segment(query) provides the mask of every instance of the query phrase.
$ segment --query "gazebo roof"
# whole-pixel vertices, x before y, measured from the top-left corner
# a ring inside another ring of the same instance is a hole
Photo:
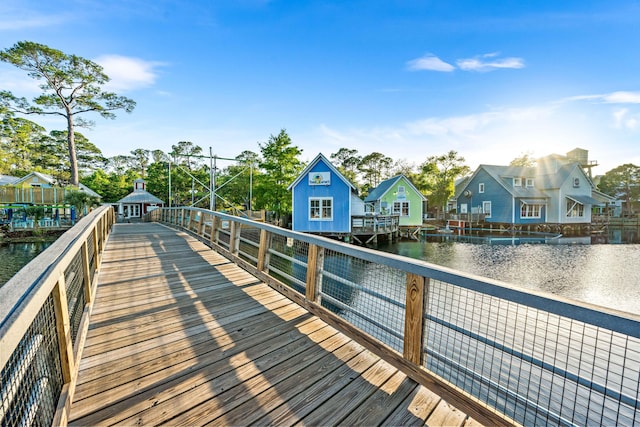
[[[142,203],[159,204],[163,204],[162,200],[150,193],[144,190],[138,190],[131,193],[118,201],[118,203]]]

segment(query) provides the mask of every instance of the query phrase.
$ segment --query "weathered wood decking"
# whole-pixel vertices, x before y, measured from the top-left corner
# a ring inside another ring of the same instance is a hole
[[[84,348],[70,419],[70,425],[154,425],[165,423],[176,425],[292,425],[424,425],[475,425],[475,421],[358,344],[192,237],[156,224],[117,224],[108,242],[99,276],[98,291]]]

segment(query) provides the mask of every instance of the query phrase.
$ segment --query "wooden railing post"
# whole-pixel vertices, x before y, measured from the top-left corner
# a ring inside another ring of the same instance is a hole
[[[82,265],[84,284],[84,292],[86,303],[89,304],[91,303],[93,298],[92,293],[91,284],[91,275],[89,257],[88,246],[85,240],[82,246],[81,252],[82,258]]]
[[[68,306],[65,279],[63,273],[58,280],[53,291],[54,305],[56,321],[56,327],[58,338],[63,381],[66,385],[71,382],[75,372],[72,340],[71,335],[71,330]]]
[[[271,239],[272,237],[270,232],[264,229],[261,229],[260,238],[259,248],[258,252],[257,269],[262,272],[267,271],[269,264],[269,259],[270,255],[269,250],[271,243]]]
[[[424,277],[407,272],[406,285],[406,306],[405,319],[404,342],[404,358],[417,365],[422,366],[424,360],[423,356],[424,340],[424,315],[426,306],[427,296],[428,279]]]
[[[216,233],[217,227],[218,218],[212,213],[211,214],[211,226],[209,239],[212,245],[215,243],[217,244],[217,237]]]
[[[240,237],[241,224],[235,221],[231,221],[230,229],[229,252],[233,255],[238,255],[239,251]]]
[[[308,301],[320,302],[319,297],[322,287],[322,272],[324,261],[324,248],[318,246],[314,244],[309,244],[308,251],[307,271],[306,278],[306,297]]]
[[[187,227],[188,230],[191,231],[193,230],[193,225],[197,211],[193,210],[194,209],[189,209],[189,221]]]
[[[91,234],[93,241],[94,262],[97,267],[99,264],[100,258],[100,253],[99,246],[97,228],[94,227]]]
[[[200,217],[197,229],[197,234],[200,236],[204,235],[203,234],[204,226],[204,220],[205,216],[204,212],[200,212]]]

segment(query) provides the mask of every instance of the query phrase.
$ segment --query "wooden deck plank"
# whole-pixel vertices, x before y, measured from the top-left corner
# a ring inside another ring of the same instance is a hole
[[[382,420],[386,419],[407,397],[411,393],[419,386],[402,372],[398,371],[387,381],[375,390],[373,394],[364,402],[355,409],[350,412],[341,422],[342,425],[356,425],[369,426],[378,424]]]
[[[466,414],[463,413],[445,401],[441,400],[432,414],[428,418],[426,421],[426,425],[431,426],[462,426],[467,418]]]
[[[442,399],[437,395],[431,391],[423,387],[417,387],[401,404],[391,415],[384,420],[384,424],[389,425],[416,426],[420,426],[424,425],[427,418],[435,409],[438,404]]]
[[[98,279],[98,288],[70,415],[70,425],[156,425],[163,423],[186,425],[291,425],[295,424],[394,425],[415,425],[436,422],[477,425],[474,421],[367,350],[192,237],[156,224],[117,224],[108,241]]]
[[[167,354],[164,348],[154,348],[136,355],[128,359],[118,359],[97,366],[92,370],[87,370],[77,392],[76,400],[82,399],[98,393],[106,389],[112,389],[127,383],[155,373],[161,370],[163,375],[167,376],[173,371],[187,368],[190,362],[196,364],[202,362],[198,358],[207,353],[223,347],[233,345],[237,342],[250,336],[262,333],[278,324],[279,320],[274,319],[270,322],[259,317],[250,322],[244,320],[228,325],[237,330],[227,335],[221,328],[213,334],[204,332],[174,343],[171,347],[171,352]],[[299,311],[296,313],[290,312],[298,316],[302,315]],[[215,340],[215,345],[210,341]],[[143,383],[138,382],[138,387]]]

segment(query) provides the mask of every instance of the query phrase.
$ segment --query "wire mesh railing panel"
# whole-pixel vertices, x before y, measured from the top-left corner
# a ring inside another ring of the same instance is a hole
[[[43,426],[51,425],[63,384],[58,339],[56,328],[53,297],[49,296],[43,305],[25,334],[0,373],[0,425],[8,427],[28,425]]]
[[[260,241],[260,236],[261,232],[259,228],[243,225],[241,229],[241,234],[239,246],[239,256],[246,261],[250,263],[255,267],[257,264]]]
[[[81,321],[86,300],[83,285],[84,279],[83,270],[82,255],[79,251],[65,270],[65,280],[71,332],[72,342],[75,343]]]
[[[386,266],[372,263],[327,249],[324,254],[324,261],[322,285],[322,305],[351,323],[399,352],[403,352],[404,319],[406,295],[406,273],[402,271]]]
[[[223,247],[228,250],[230,250],[230,238],[231,240],[230,231],[230,225],[228,221],[226,224],[222,224],[222,225],[217,231],[217,243]]]
[[[308,243],[283,236],[274,234],[272,237],[269,252],[269,262],[268,267],[271,274],[287,285],[299,292],[305,295],[305,288],[307,271],[308,253],[309,247]]]
[[[425,364],[426,368],[483,401],[490,407],[494,408],[524,425],[633,425],[640,422],[640,407],[638,400],[640,389],[640,340],[588,324],[496,297],[433,280],[429,287],[429,300],[425,328]]]

